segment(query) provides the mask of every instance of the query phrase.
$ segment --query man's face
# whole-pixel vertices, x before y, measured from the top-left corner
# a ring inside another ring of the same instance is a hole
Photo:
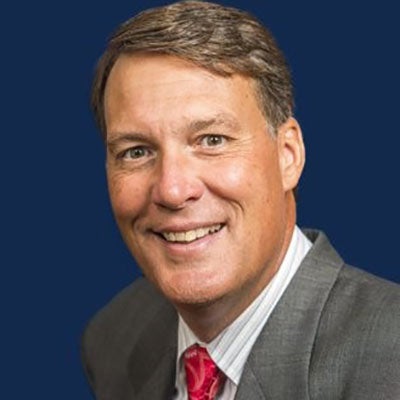
[[[294,185],[287,177],[285,169],[292,156],[285,140],[276,139],[268,131],[267,123],[259,108],[252,81],[238,75],[226,79],[174,57],[149,55],[126,56],[118,59],[110,75],[105,92],[105,113],[107,132],[107,172],[111,202],[119,228],[128,247],[147,277],[176,305],[204,304],[232,296],[247,302],[253,299],[271,278],[279,264],[290,237],[294,221],[294,212],[288,213],[288,194]]]

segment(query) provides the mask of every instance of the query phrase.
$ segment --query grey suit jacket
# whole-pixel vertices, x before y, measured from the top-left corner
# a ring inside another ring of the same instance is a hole
[[[332,400],[400,400],[400,287],[344,264],[323,233],[307,232],[314,244],[262,331],[254,346],[246,364],[235,399],[244,400],[301,400],[305,399]],[[123,291],[108,305],[95,316],[86,329],[82,343],[82,355],[87,376],[96,398],[100,400],[164,400],[171,399],[174,389],[177,330],[177,315],[172,306],[144,279],[139,279]]]

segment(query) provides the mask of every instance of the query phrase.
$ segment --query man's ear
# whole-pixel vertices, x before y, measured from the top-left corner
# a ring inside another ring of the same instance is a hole
[[[294,118],[290,117],[287,121],[278,128],[277,137],[278,143],[279,159],[282,178],[282,182],[285,192],[292,190],[296,187],[300,178],[305,162],[305,149],[303,141],[301,129],[299,124]]]

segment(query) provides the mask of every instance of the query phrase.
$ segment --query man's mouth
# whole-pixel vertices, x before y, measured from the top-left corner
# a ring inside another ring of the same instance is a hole
[[[224,224],[214,224],[216,225],[209,226],[186,231],[173,232],[169,232],[165,231],[159,233],[166,241],[170,242],[189,243],[204,237],[208,235],[213,234],[221,230]]]

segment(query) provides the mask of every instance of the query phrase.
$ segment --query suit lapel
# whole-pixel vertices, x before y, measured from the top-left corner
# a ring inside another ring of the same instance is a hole
[[[136,398],[138,400],[146,400],[150,399],[155,400],[168,400],[172,399],[174,393],[175,373],[176,349],[170,349],[160,357],[152,373],[145,382],[141,386]]]
[[[342,260],[329,243],[325,235],[321,233],[317,236],[309,231],[310,240],[315,240],[315,244],[303,261],[298,271],[270,317],[254,346],[245,367],[236,397],[239,400],[251,400],[255,399],[282,400],[293,399],[300,400],[309,398],[308,385],[309,366],[315,337],[317,333],[320,316],[331,289],[343,264]]]
[[[130,377],[135,399],[140,400],[167,400],[172,398],[174,388],[175,378],[177,342],[177,316],[175,311],[172,306],[165,302],[149,326],[144,329],[142,335],[132,351],[128,366],[128,372]]]
[[[260,378],[254,372],[252,367],[247,366],[243,374],[236,394],[235,399],[244,400],[266,400],[265,394],[260,384]]]

